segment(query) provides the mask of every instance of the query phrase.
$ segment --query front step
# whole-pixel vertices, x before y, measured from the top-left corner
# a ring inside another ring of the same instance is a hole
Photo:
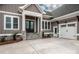
[[[37,39],[41,38],[39,33],[26,33],[26,39]]]

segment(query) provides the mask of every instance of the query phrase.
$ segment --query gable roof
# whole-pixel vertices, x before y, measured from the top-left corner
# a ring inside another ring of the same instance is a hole
[[[41,7],[37,4],[34,4],[43,15],[44,13],[44,12]],[[20,9],[24,10],[25,9],[29,7],[29,6],[33,4],[27,4],[25,5],[20,7]]]
[[[59,7],[51,12],[54,17],[54,18],[62,16],[76,11],[79,11],[79,4],[63,4],[63,5]]]

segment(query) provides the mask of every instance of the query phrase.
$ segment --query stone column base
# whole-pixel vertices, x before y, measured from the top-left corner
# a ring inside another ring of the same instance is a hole
[[[23,40],[26,40],[26,31],[23,31],[22,34]]]

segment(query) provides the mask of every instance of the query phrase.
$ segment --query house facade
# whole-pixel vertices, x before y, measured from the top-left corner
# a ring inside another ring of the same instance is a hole
[[[42,10],[38,4],[26,4],[28,5],[20,4],[3,4],[1,5],[0,6],[0,36],[5,35],[10,35],[17,32],[22,35],[24,39],[33,39],[42,38],[42,31],[46,31],[44,30],[48,31],[51,30],[51,24],[50,20],[47,19],[51,16],[45,15],[45,14],[43,10]],[[44,28],[46,29],[43,29],[42,22],[42,21],[47,23],[44,24]]]
[[[79,14],[78,7],[77,10],[75,10],[76,8],[71,9],[73,8],[71,7],[72,8],[69,7],[64,10],[71,8],[70,9],[74,10],[75,11],[73,11],[69,13],[69,12],[65,14],[62,14],[62,12],[64,13],[67,11],[60,11],[58,10],[63,9],[65,8],[61,8],[52,12],[54,17],[54,19],[51,19],[52,16],[46,15],[44,11],[42,10],[38,4],[26,4],[28,5],[22,4],[4,4],[0,5],[0,36],[6,35],[10,35],[17,32],[21,35],[22,35],[24,40],[29,39],[38,39],[42,38],[43,31],[44,32],[51,32],[53,35],[53,37],[62,38],[71,39],[75,39],[75,40],[79,39],[78,32],[79,34],[79,25],[78,27],[79,23]],[[58,14],[59,13],[61,14]]]

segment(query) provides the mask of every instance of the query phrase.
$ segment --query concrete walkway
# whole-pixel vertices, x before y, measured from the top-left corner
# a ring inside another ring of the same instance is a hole
[[[21,41],[21,42],[4,45],[1,45],[0,48],[0,53],[2,54],[7,53],[5,54],[11,53],[12,54],[17,53],[21,53],[25,54],[23,53],[28,54],[78,54],[79,52],[79,41],[77,40],[71,40],[63,39],[53,38],[49,38],[47,39],[43,39],[31,40]]]

